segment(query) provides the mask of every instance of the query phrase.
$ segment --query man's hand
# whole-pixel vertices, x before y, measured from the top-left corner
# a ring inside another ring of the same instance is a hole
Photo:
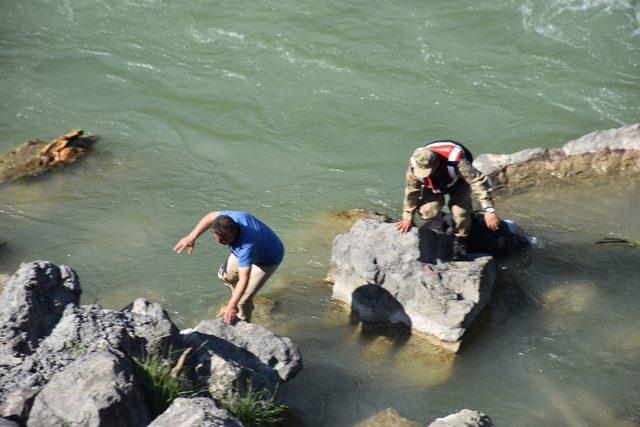
[[[398,222],[397,221],[396,226],[397,230],[402,233],[406,233],[409,231],[413,224],[412,225],[412,220],[402,220]]]
[[[485,213],[483,214],[484,218],[484,221],[486,225],[490,230],[494,231],[498,230],[499,226],[499,220],[496,214],[494,213]]]
[[[187,236],[178,241],[178,242],[173,248],[174,251],[179,254],[180,253],[184,250],[186,249],[189,255],[193,252],[195,245],[196,238],[194,238],[190,236]]]
[[[231,305],[227,305],[223,307],[222,307],[217,316],[218,317],[223,316],[223,318],[224,322],[230,325],[234,323],[237,318],[237,315],[238,311],[236,307]]]

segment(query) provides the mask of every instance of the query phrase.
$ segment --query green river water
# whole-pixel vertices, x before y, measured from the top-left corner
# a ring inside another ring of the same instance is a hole
[[[331,290],[322,280],[329,266],[330,244],[338,228],[329,218],[332,212],[357,206],[399,216],[405,164],[413,149],[428,140],[445,137],[460,139],[475,153],[507,153],[534,146],[554,147],[587,133],[637,122],[640,116],[640,3],[635,0],[342,1],[183,2],[112,0],[6,1],[0,2],[0,152],[32,138],[49,139],[77,127],[102,136],[87,157],[58,172],[0,187],[0,272],[12,273],[24,260],[47,259],[76,268],[84,290],[83,302],[119,309],[140,296],[162,303],[181,328],[213,315],[229,295],[213,278],[227,251],[205,234],[191,256],[173,254],[171,248],[208,211],[226,208],[250,211],[273,227],[288,247],[285,262],[262,293],[276,304],[256,320],[299,344],[306,368],[281,391],[299,426],[349,426],[390,406],[421,424],[466,407],[483,411],[501,426],[559,426],[640,425],[640,247],[593,244],[607,235],[640,241],[640,187],[636,182],[540,189],[498,200],[500,214],[515,220],[541,241],[526,258],[504,261],[492,302],[482,314],[458,358],[446,358],[418,339],[402,342],[369,333],[350,323],[348,313],[330,299]]]

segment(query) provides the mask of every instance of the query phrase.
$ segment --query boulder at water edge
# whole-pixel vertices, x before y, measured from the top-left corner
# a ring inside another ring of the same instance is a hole
[[[430,245],[421,245],[418,230],[414,228],[408,233],[402,234],[397,231],[395,225],[371,220],[359,220],[347,233],[337,236],[334,241],[331,260],[334,279],[332,298],[347,303],[363,322],[383,324],[403,324],[424,334],[435,343],[454,352],[458,350],[462,336],[488,301],[495,278],[495,267],[492,257],[478,255],[470,262],[442,262],[450,251],[450,237],[431,233]],[[431,267],[425,267],[423,262],[435,262]]]
[[[191,399],[177,398],[173,402],[169,408],[152,422],[148,427],[241,427],[242,425],[238,420],[230,416],[227,411],[218,407],[214,400],[206,398],[195,398]]]
[[[441,418],[437,419],[428,426],[430,427],[495,427],[491,419],[486,415],[477,411],[467,409],[463,409],[457,413]]]

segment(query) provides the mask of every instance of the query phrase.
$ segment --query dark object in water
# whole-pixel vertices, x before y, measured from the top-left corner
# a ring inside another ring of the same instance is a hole
[[[631,241],[621,238],[615,238],[607,237],[605,238],[600,240],[594,243],[599,244],[626,244],[631,246],[634,247],[640,246],[640,241]]]
[[[83,130],[74,130],[55,139],[49,143],[36,139],[23,144],[0,157],[0,182],[10,181],[29,176],[34,176],[46,171],[74,162],[85,153],[91,144],[97,140],[96,135],[84,135]]]
[[[525,232],[511,220],[500,220],[498,230],[494,231],[487,228],[482,212],[473,212],[469,235],[467,242],[467,250],[469,254],[485,253],[494,256],[499,256],[517,253],[530,247],[535,238],[527,236]],[[450,259],[453,240],[454,225],[451,213],[446,213],[435,219],[425,222],[419,229],[420,236],[421,254],[420,260],[424,263],[434,263],[438,259]]]

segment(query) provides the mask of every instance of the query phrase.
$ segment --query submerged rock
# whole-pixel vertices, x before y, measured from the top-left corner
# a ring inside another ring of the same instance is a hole
[[[640,123],[613,129],[594,132],[569,142],[560,148],[538,148],[528,149],[512,154],[484,154],[477,157],[473,163],[475,167],[487,175],[492,182],[494,188],[512,191],[531,187],[550,182],[556,182],[578,177],[581,182],[599,179],[604,176],[635,177],[640,176]]]
[[[463,409],[463,410],[445,417],[437,419],[428,426],[430,427],[495,427],[491,419],[486,415],[478,411]]]
[[[152,422],[148,427],[241,427],[242,425],[237,419],[230,416],[227,411],[218,407],[214,400],[206,398],[196,398],[192,399],[176,398],[169,408]]]
[[[495,267],[492,257],[479,255],[468,262],[442,262],[437,259],[446,259],[446,252],[451,252],[445,240],[426,246],[420,244],[418,232],[415,228],[405,234],[399,233],[394,225],[370,220],[359,220],[347,234],[339,235],[334,241],[331,260],[334,275],[333,298],[348,304],[361,320],[371,323],[403,324],[415,330],[423,333],[435,343],[454,352],[458,350],[462,336],[488,301],[495,278]],[[435,265],[426,265],[422,262],[435,262]]]
[[[74,162],[88,150],[89,146],[97,140],[96,135],[84,135],[83,130],[75,130],[58,137],[49,143],[38,140],[29,141],[19,146],[13,150],[0,156],[0,182],[15,180],[20,178],[37,175],[43,172],[57,168]]]
[[[367,419],[355,425],[355,427],[420,427],[420,424],[403,417],[393,408],[387,408],[386,410],[382,411]]]

